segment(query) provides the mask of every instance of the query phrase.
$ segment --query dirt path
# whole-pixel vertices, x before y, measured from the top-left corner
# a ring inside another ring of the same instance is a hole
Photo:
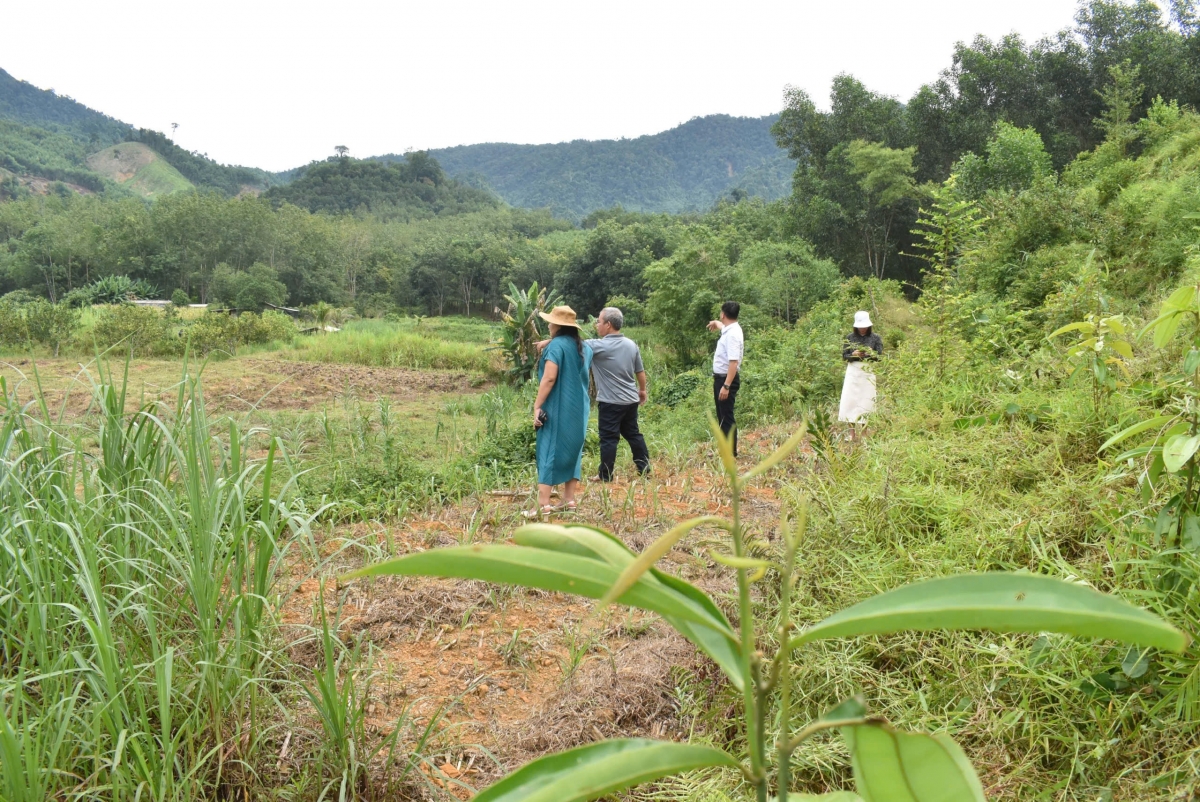
[[[369,709],[371,726],[381,735],[391,732],[401,715],[415,716],[421,725],[440,710],[446,724],[436,742],[445,771],[478,788],[532,757],[611,736],[685,737],[691,723],[682,719],[675,690],[684,678],[716,678],[717,668],[655,616],[618,607],[591,618],[592,602],[558,594],[514,589],[474,582],[391,577],[338,588],[326,578],[326,605],[338,594],[342,605],[340,635],[347,644],[359,638],[373,650],[376,680]],[[727,498],[710,460],[702,458],[652,481],[618,480],[608,485],[586,485],[579,513],[571,519],[609,529],[638,552],[678,520],[695,515],[728,513]],[[389,544],[394,555],[468,542],[504,542],[520,524],[519,512],[530,499],[489,497],[439,511],[437,517],[339,528],[320,541],[324,555],[349,555],[346,543]],[[731,575],[707,558],[703,537],[696,537],[670,552],[660,565],[712,593],[727,610],[732,610]],[[284,615],[298,637],[314,626],[320,585],[309,564],[292,566],[299,589],[289,600]],[[751,537],[773,538],[778,511],[774,484],[768,481],[748,488],[745,507]],[[770,451],[778,437],[751,434],[743,439],[746,465]],[[357,558],[333,556],[323,575],[329,577],[362,564]],[[315,662],[317,653],[310,641],[293,649],[300,662]],[[487,760],[484,749],[497,757],[502,768]]]

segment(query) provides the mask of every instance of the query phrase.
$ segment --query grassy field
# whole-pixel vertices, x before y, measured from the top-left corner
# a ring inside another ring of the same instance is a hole
[[[5,757],[4,799],[461,799],[533,756],[611,736],[686,737],[737,750],[745,735],[728,724],[737,696],[695,649],[652,616],[547,593],[423,578],[339,581],[348,570],[431,547],[507,541],[533,499],[531,392],[495,384],[490,326],[472,320],[355,321],[340,331],[203,361],[12,358],[0,368],[5,398],[0,571],[8,578],[0,615],[6,669],[0,676],[0,747]],[[776,553],[780,512],[804,494],[814,506],[791,612],[801,624],[907,580],[959,571],[1019,568],[1079,579],[1158,608],[1144,577],[1155,569],[1136,531],[1109,523],[1137,491],[1095,465],[1088,389],[1046,366],[1040,377],[1015,381],[985,363],[938,382],[928,361],[930,333],[910,317],[907,340],[880,370],[883,404],[864,442],[849,443],[821,424],[779,475],[750,483],[742,508],[756,555]],[[1163,799],[1160,779],[1198,759],[1191,724],[1155,713],[1170,696],[1108,693],[1096,684],[1127,656],[1115,646],[1057,636],[960,634],[880,636],[815,647],[796,663],[796,707],[813,717],[854,691],[897,724],[953,734],[979,768],[990,799]],[[614,484],[586,483],[577,522],[605,527],[638,551],[680,519],[728,510],[705,420],[711,400],[708,384],[663,375],[661,355],[650,345],[652,399],[642,415],[653,457],[653,476],[637,479],[623,447]],[[627,799],[742,802],[747,793],[732,773],[696,772],[638,790]],[[799,751],[797,784],[813,792],[847,788],[851,777],[841,741],[816,738]],[[683,541],[661,565],[732,604],[732,573],[709,556],[712,543]],[[802,422],[748,407],[740,461],[747,466],[769,453]],[[755,599],[762,621],[778,615],[779,598],[765,590]],[[1038,410],[1050,403],[1054,414],[986,418],[994,409]],[[585,477],[595,472],[594,421],[584,460]]]

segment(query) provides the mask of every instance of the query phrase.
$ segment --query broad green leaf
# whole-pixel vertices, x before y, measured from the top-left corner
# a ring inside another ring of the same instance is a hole
[[[1131,679],[1137,679],[1145,675],[1149,667],[1149,649],[1140,649],[1137,647],[1130,647],[1122,661],[1121,667],[1124,674]]]
[[[598,560],[567,553],[516,545],[477,544],[477,545],[428,550],[370,566],[347,575],[347,579],[384,575],[432,576],[483,580],[573,594],[595,599],[601,598],[618,578],[619,572],[616,568]],[[637,583],[618,599],[622,603],[710,627],[717,624],[707,612],[694,603],[660,584],[646,581]],[[736,637],[730,629],[728,637]]]
[[[473,802],[585,802],[644,783],[689,770],[705,767],[739,768],[739,762],[726,752],[712,747],[639,739],[618,739],[598,742],[534,760],[473,797]]]
[[[1153,343],[1156,348],[1163,348],[1169,342],[1184,320],[1184,313],[1180,311],[1174,311],[1163,314],[1153,325],[1154,334]]]
[[[770,470],[779,464],[785,459],[800,445],[807,433],[807,422],[804,422],[789,439],[764,460],[750,470],[743,476],[743,480],[760,475]]]
[[[660,559],[673,548],[676,543],[697,527],[705,525],[728,526],[724,519],[714,516],[701,516],[680,523],[658,538],[646,548],[634,561],[624,568],[617,580],[601,599],[597,608],[603,608],[617,599],[631,587]]]
[[[657,582],[690,600],[709,615],[712,624],[703,626],[676,616],[662,614],[665,621],[682,634],[721,667],[735,688],[741,692],[745,685],[744,668],[740,644],[731,634],[732,629],[724,615],[710,598],[700,590],[682,579],[651,569],[644,577],[644,581]],[[532,524],[518,529],[513,538],[522,545],[569,553],[602,560],[621,571],[637,557],[625,544],[608,532],[583,525]]]
[[[1174,419],[1174,416],[1160,415],[1130,426],[1114,435],[1102,444],[1098,450],[1102,452],[1112,446],[1146,430],[1160,428]]]
[[[1181,311],[1186,311],[1192,307],[1196,296],[1196,286],[1192,285],[1186,285],[1173,292],[1164,303],[1162,309],[1163,315],[1170,310]]]
[[[1096,328],[1094,323],[1085,321],[1081,321],[1066,325],[1056,330],[1049,335],[1049,339],[1053,339],[1065,333],[1076,331],[1083,331],[1089,334],[1093,333]]]
[[[520,527],[513,534],[514,541],[520,545],[546,549],[600,560],[620,570],[624,570],[637,556],[621,541],[606,531],[583,525],[561,525],[538,523]]]
[[[995,572],[952,576],[910,584],[870,598],[832,616],[806,630],[793,641],[794,646],[817,640],[913,630],[981,630],[1059,633],[1116,640],[1173,651],[1184,649],[1189,637],[1165,621],[1118,598],[1081,585],[1039,575]]]
[[[861,797],[852,792],[843,791],[820,794],[788,793],[787,802],[864,802]]]
[[[1200,448],[1200,435],[1194,435],[1176,434],[1166,441],[1163,447],[1163,458],[1166,469],[1172,473],[1179,472]]]
[[[845,726],[841,731],[850,749],[856,788],[864,802],[986,802],[982,787],[972,766],[959,746],[947,736],[898,731],[885,723]]]
[[[1122,321],[1120,317],[1115,316],[1113,317],[1105,318],[1102,322],[1110,331],[1119,335],[1124,335],[1126,331],[1125,323]]]
[[[1132,359],[1133,353],[1131,346],[1128,342],[1121,340],[1111,340],[1108,344],[1111,349],[1126,359]]]

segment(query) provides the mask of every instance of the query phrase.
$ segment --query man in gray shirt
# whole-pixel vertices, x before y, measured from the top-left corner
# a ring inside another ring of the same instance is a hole
[[[596,326],[599,338],[586,340],[585,344],[593,351],[592,372],[596,388],[599,413],[600,462],[598,479],[603,482],[611,480],[620,438],[624,437],[630,446],[634,462],[641,476],[649,471],[649,456],[645,441],[638,428],[638,407],[647,401],[646,377],[638,345],[620,333],[623,322],[623,313],[613,306],[601,310]]]
[[[591,368],[597,395],[601,460],[598,475],[592,480],[611,481],[620,438],[624,437],[630,446],[634,462],[641,476],[649,472],[649,452],[638,426],[638,407],[647,401],[647,382],[638,345],[620,333],[623,323],[623,313],[616,307],[605,307],[600,314],[595,327],[600,338],[584,340],[585,345],[592,350],[593,358]],[[536,343],[539,351],[549,344],[549,339]]]

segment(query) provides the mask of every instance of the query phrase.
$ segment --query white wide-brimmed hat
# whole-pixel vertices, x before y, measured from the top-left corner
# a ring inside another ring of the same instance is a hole
[[[868,311],[857,311],[854,316],[853,328],[869,328],[873,326]]]

